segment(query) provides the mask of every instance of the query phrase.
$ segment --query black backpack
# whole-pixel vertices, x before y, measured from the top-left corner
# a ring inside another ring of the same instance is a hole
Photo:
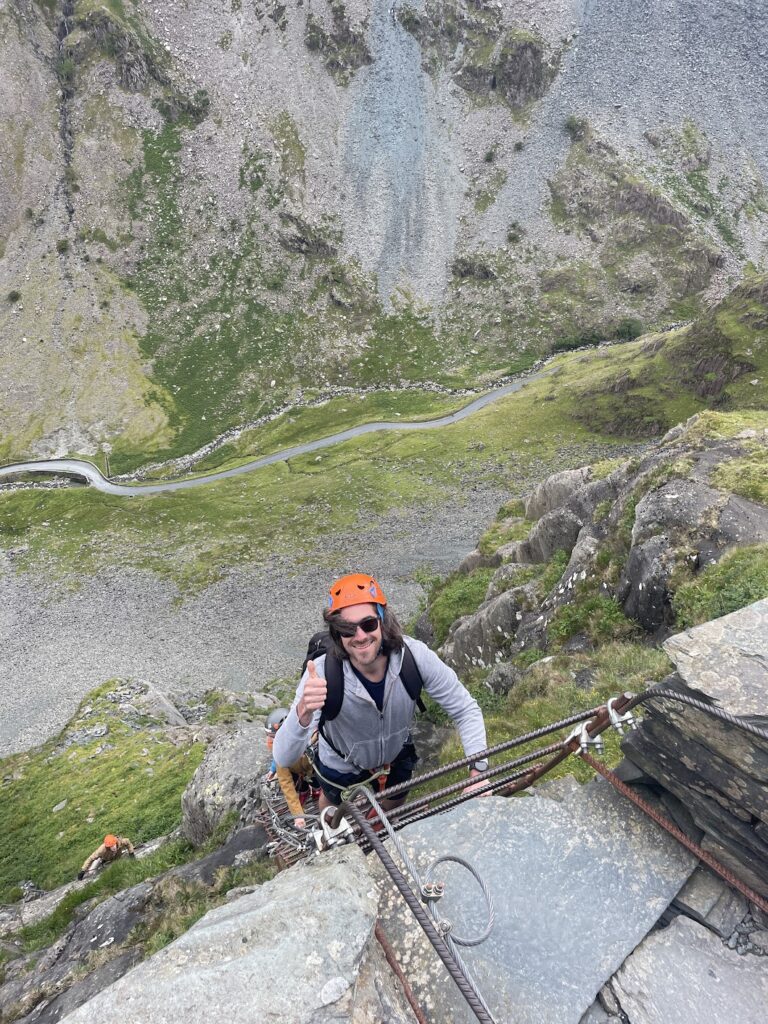
[[[325,722],[334,719],[339,714],[344,696],[344,679],[342,662],[335,653],[333,642],[329,632],[326,630],[315,633],[311,638],[308,645],[307,654],[302,667],[302,675],[309,661],[325,655],[324,674],[328,689],[326,701],[321,714],[319,729],[322,733]],[[400,678],[409,696],[416,702],[418,709],[423,713],[426,709],[420,695],[423,687],[423,680],[413,655],[408,646],[404,644]]]

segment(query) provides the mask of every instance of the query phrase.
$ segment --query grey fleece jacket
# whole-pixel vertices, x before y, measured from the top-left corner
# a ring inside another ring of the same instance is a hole
[[[416,706],[399,678],[403,652],[395,652],[390,656],[381,713],[347,661],[343,661],[344,681],[344,699],[338,716],[323,726],[330,740],[345,756],[344,760],[320,736],[319,753],[321,763],[341,773],[375,769],[394,760],[407,740]],[[483,717],[477,702],[460,682],[455,672],[421,641],[405,637],[422,676],[425,691],[443,708],[457,728],[466,757],[486,749],[486,738]],[[300,758],[319,722],[321,711],[317,710],[307,728],[301,725],[296,711],[307,677],[306,671],[301,679],[291,710],[274,738],[273,755],[278,766],[289,766]],[[318,675],[323,678],[325,655],[315,660]]]

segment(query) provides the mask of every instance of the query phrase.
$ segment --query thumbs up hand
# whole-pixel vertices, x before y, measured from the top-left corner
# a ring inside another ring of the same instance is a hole
[[[314,661],[309,661],[307,665],[308,676],[304,686],[302,697],[297,708],[300,723],[303,727],[308,725],[314,712],[324,706],[327,698],[327,683],[325,679],[318,676]]]

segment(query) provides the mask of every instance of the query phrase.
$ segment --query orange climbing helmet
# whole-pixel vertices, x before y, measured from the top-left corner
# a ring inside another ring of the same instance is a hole
[[[111,834],[107,834],[104,839],[104,845],[108,848],[112,848],[117,846],[118,842],[117,837]]]
[[[379,606],[380,616],[387,603],[386,598],[376,580],[369,575],[360,573],[354,573],[343,576],[332,584],[329,591],[328,610],[332,613],[357,604],[373,603]]]

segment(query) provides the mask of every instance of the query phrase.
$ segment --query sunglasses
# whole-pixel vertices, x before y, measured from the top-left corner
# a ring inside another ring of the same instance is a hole
[[[371,634],[378,628],[380,621],[378,617],[372,615],[364,618],[357,622],[349,622],[340,618],[330,624],[330,630],[337,638],[342,637],[352,638],[356,635],[358,627],[366,634]]]

